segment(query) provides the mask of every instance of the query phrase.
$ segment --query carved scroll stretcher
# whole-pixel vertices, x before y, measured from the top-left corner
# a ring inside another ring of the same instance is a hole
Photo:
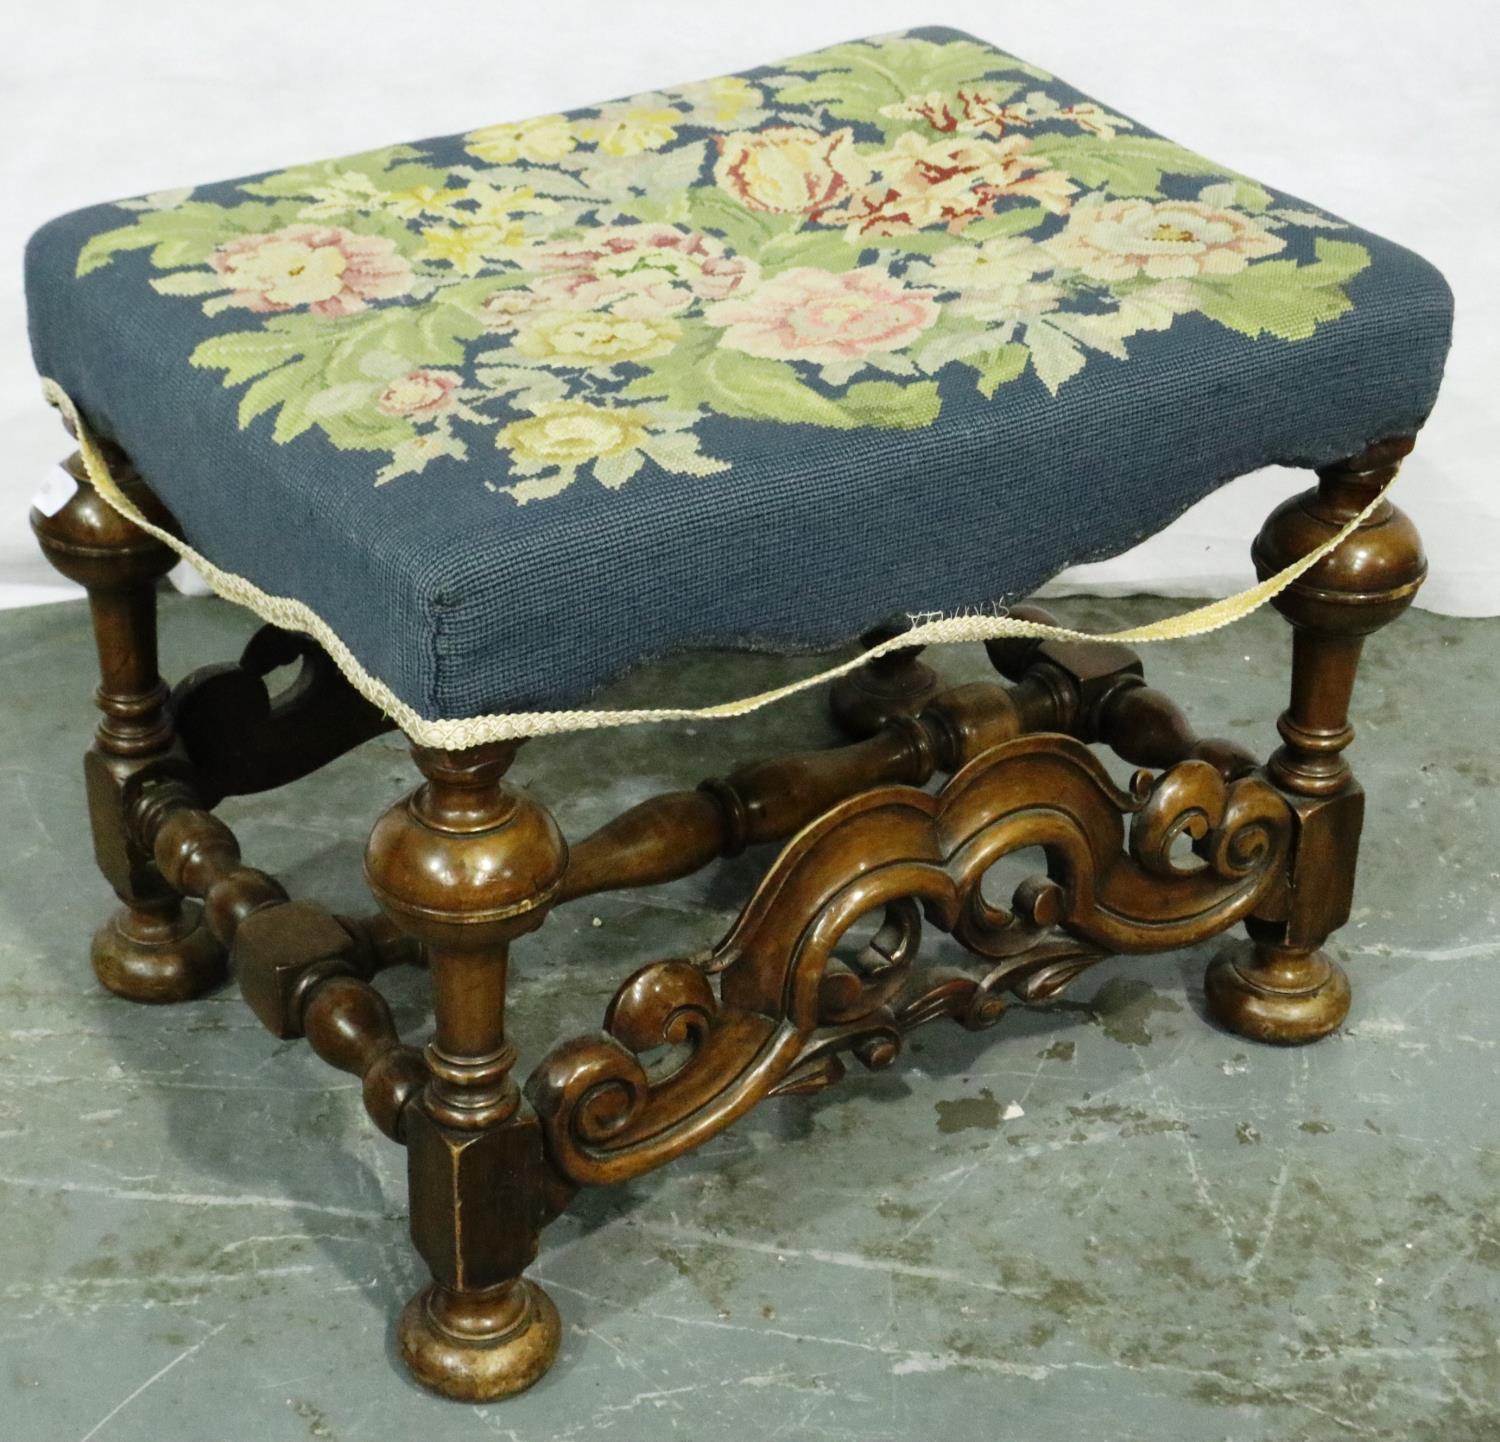
[[[889,1064],[908,1029],[943,1014],[975,1026],[993,1023],[1005,1010],[998,993],[1030,985],[1030,996],[1050,994],[1104,954],[1163,950],[1204,940],[1242,919],[1283,875],[1293,820],[1285,799],[1258,774],[1227,781],[1210,762],[1189,758],[1154,778],[1141,773],[1132,792],[1119,789],[1086,746],[1066,736],[1021,736],[976,757],[935,794],[907,786],[883,786],[848,798],[802,830],[785,848],[731,930],[702,965],[676,959],[647,966],[626,980],[609,1009],[604,1033],[563,1043],[544,1058],[527,1084],[554,1168],[573,1185],[613,1182],[643,1173],[704,1142],[775,1090],[804,1090],[837,1077],[836,1053],[851,1049],[869,1065]],[[973,972],[917,968],[913,905],[990,966]],[[1009,911],[984,899],[981,880],[1001,858],[1030,846],[1045,851],[1048,875],[1023,883]],[[850,964],[837,951],[856,921],[884,909],[888,947],[871,946]],[[665,1046],[683,1055],[655,1076],[642,1055]]]

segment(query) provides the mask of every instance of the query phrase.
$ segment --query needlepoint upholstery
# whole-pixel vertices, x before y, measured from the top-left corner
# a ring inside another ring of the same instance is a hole
[[[587,108],[82,210],[47,224],[29,244],[26,275],[35,358],[101,434],[119,442],[176,516],[189,543],[220,567],[310,606],[399,698],[432,720],[570,704],[634,662],[691,646],[823,649],[889,617],[1016,600],[1065,565],[1123,550],[1227,479],[1268,463],[1319,464],[1420,426],[1434,401],[1450,334],[1451,296],[1439,273],[1411,252],[1189,151],[995,47],[953,30],[930,28],[855,42],[735,75]]]

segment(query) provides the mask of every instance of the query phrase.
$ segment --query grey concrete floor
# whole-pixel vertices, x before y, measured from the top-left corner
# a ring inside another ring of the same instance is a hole
[[[1336,946],[1356,980],[1346,1031],[1311,1050],[1263,1050],[1217,1031],[1201,1017],[1200,972],[1215,947],[1106,965],[1049,1008],[1014,1012],[993,1033],[927,1029],[895,1068],[814,1097],[770,1103],[692,1157],[629,1186],[587,1193],[547,1234],[538,1269],[565,1317],[561,1360],[534,1392],[497,1406],[465,1408],[424,1395],[392,1365],[392,1316],[424,1277],[405,1237],[403,1156],[366,1124],[354,1082],[261,1030],[232,990],[177,1009],[139,1009],[99,992],[86,965],[87,937],[110,903],[89,857],[78,768],[94,678],[84,609],[65,605],[0,616],[0,1314],[0,1438],[5,1442],[277,1442],[281,1439],[997,1439],[1001,1442],[1250,1442],[1348,1438],[1457,1442],[1500,1437],[1500,982],[1500,800],[1494,690],[1500,625],[1414,615],[1372,643],[1358,698],[1357,764],[1373,801],[1355,917]],[[698,948],[723,929],[764,859],[748,858],[668,888],[581,902],[517,949],[514,1014],[524,1073],[553,1039],[597,1026],[613,984],[641,962]],[[517,769],[576,837],[642,796],[829,733],[811,696],[738,723],[566,738],[527,747]],[[359,861],[367,825],[414,775],[399,743],[383,738],[283,793],[225,804],[249,860],[282,876],[292,893],[363,911]],[[1268,749],[1285,682],[1285,628],[1268,613],[1223,634],[1153,653],[1152,678],[1187,699],[1198,726]],[[635,675],[608,698],[624,705],[671,693],[728,695],[809,665],[764,658],[704,658]],[[170,674],[236,654],[248,619],[218,602],[166,600],[163,661]],[[419,1038],[429,1022],[420,973],[386,978],[402,1029]],[[1094,628],[1146,618],[1162,602],[1060,607]],[[983,656],[965,651],[940,658],[950,675],[981,675]]]

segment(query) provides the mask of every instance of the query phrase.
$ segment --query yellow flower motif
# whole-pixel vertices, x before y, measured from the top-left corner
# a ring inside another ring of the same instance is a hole
[[[379,205],[404,219],[419,219],[425,215],[437,215],[444,216],[452,214],[452,202],[463,197],[465,193],[462,189],[419,186],[403,190],[381,193],[378,197]]]
[[[635,317],[599,312],[548,311],[522,323],[512,348],[522,355],[557,366],[606,367],[620,362],[644,360],[667,354],[681,337],[681,326],[670,316]]]
[[[567,400],[539,404],[533,415],[516,420],[501,429],[496,438],[496,447],[509,451],[527,470],[547,466],[575,467],[589,461],[618,456],[640,447],[648,438],[650,413],[642,408],[605,408],[581,401]]]
[[[636,107],[619,112],[604,112],[596,119],[587,119],[577,122],[575,132],[579,139],[595,142],[600,152],[621,157],[636,155],[644,151],[661,149],[677,137],[676,125],[683,117],[673,109],[652,109]]]
[[[556,201],[536,196],[530,187],[497,188],[482,182],[475,182],[460,197],[473,203],[473,207],[457,213],[472,223],[507,226],[515,215],[530,213],[549,213],[560,209]]]
[[[521,161],[546,163],[556,161],[575,149],[577,142],[564,116],[555,114],[524,121],[493,125],[465,135],[466,148],[473,154],[493,164],[505,164]]]
[[[714,121],[719,124],[732,123],[747,110],[757,107],[762,99],[756,87],[741,76],[730,76],[704,83],[702,90],[706,106],[711,107]]]
[[[445,225],[426,227],[421,231],[422,247],[417,253],[420,258],[447,262],[464,275],[476,275],[487,261],[501,257],[504,252],[518,248],[526,238],[521,220],[513,220],[504,225]]]
[[[477,182],[467,189],[446,192],[465,202],[465,206],[449,205],[442,212],[453,223],[426,227],[421,232],[423,245],[418,254],[421,258],[449,262],[456,270],[469,275],[477,274],[488,260],[504,258],[505,253],[521,246],[527,238],[522,214],[548,212],[558,208],[554,201],[536,196],[528,187],[505,189]]]

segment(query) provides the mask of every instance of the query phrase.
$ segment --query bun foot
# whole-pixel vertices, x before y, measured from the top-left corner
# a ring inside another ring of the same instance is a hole
[[[397,1332],[401,1357],[415,1379],[424,1386],[451,1399],[474,1403],[498,1400],[529,1388],[547,1372],[558,1354],[561,1322],[555,1305],[538,1284],[524,1278],[481,1292],[454,1292],[433,1283],[415,1295],[402,1311]]]
[[[92,966],[100,983],[116,995],[135,1002],[155,1004],[183,1002],[200,996],[222,984],[227,977],[227,957],[224,949],[205,924],[199,907],[187,908],[174,896],[159,903],[142,903],[121,907],[94,935],[91,951]]]
[[[1205,997],[1210,1014],[1222,1027],[1249,1040],[1282,1045],[1296,1045],[1317,1041],[1339,1028],[1348,1013],[1351,997],[1350,983],[1343,969],[1320,950],[1298,951],[1274,944],[1258,943],[1248,957],[1241,951],[1225,952],[1209,964],[1205,978]]]

